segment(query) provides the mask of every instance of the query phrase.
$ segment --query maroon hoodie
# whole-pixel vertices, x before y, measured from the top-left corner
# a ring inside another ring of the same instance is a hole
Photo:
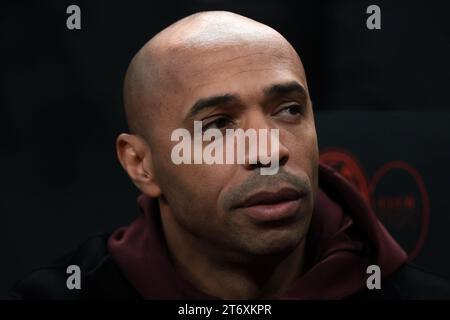
[[[407,260],[406,254],[381,224],[367,203],[356,189],[333,169],[320,163],[319,170],[319,189],[309,231],[307,235],[305,253],[306,262],[305,271],[283,294],[273,298],[286,299],[345,299],[365,289],[367,277],[366,268],[374,263],[381,268],[382,280],[401,267]],[[157,201],[142,194],[137,200],[142,214],[127,227],[120,228],[111,235],[108,241],[108,248],[114,260],[130,282],[144,299],[218,299],[199,291],[177,274],[171,262],[162,230]]]

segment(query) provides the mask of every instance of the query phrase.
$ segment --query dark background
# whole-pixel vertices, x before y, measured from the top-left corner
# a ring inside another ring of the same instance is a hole
[[[450,80],[450,3],[433,1],[224,1],[217,0],[189,1],[77,1],[2,2],[0,6],[1,64],[0,93],[0,292],[4,291],[27,272],[75,247],[89,236],[108,231],[129,223],[137,215],[136,198],[138,193],[115,158],[115,137],[126,129],[121,94],[121,85],[126,68],[133,55],[151,36],[178,19],[201,10],[224,9],[245,15],[272,26],[284,35],[298,51],[305,66],[316,114],[320,149],[338,148],[352,154],[360,164],[369,180],[381,166],[393,160],[401,160],[414,167],[422,178],[430,201],[429,228],[421,251],[414,261],[421,266],[450,277],[450,214],[448,202],[450,170]],[[371,4],[380,5],[382,30],[366,29],[366,7]],[[82,30],[68,30],[66,9],[71,3],[81,6]],[[381,192],[411,192],[414,187],[399,176],[391,179]],[[416,231],[394,231],[396,238],[409,247]],[[416,217],[411,228],[420,228],[422,220]],[[417,204],[417,215],[423,213],[423,205]]]

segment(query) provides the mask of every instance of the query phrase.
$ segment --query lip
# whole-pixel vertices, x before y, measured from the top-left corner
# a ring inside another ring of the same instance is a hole
[[[297,214],[300,208],[303,197],[304,198],[305,194],[292,188],[282,188],[277,191],[273,192],[264,191],[256,193],[249,197],[236,208],[257,222],[269,222],[289,218]]]

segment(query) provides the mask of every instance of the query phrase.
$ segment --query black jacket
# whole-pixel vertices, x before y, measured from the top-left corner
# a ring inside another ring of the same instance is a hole
[[[109,234],[91,238],[82,244],[78,249],[47,267],[37,269],[30,273],[13,287],[6,295],[5,299],[30,299],[37,300],[58,299],[67,300],[100,299],[141,299],[140,295],[130,284],[111,257],[107,249],[107,241]],[[383,281],[380,290],[366,290],[351,297],[351,299],[390,299],[450,299],[450,281],[427,272],[414,265],[408,263]],[[81,289],[75,289],[69,290],[66,285],[66,281],[69,276],[66,272],[68,265],[78,265],[82,271],[81,278]]]

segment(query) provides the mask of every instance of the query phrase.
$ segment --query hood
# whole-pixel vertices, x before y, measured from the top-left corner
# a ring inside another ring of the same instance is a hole
[[[381,224],[369,205],[355,188],[333,169],[323,164],[319,164],[319,188],[309,230],[306,238],[304,271],[301,277],[294,281],[288,290],[281,295],[274,297],[280,299],[342,299],[347,298],[365,289],[368,276],[366,270],[369,265],[376,265],[380,267],[382,279],[390,275],[406,262],[407,255]],[[144,299],[217,299],[199,291],[179,275],[173,267],[163,233],[157,200],[141,194],[137,200],[141,213],[129,226],[121,228],[112,233],[108,240],[108,249],[112,257],[127,278]]]

